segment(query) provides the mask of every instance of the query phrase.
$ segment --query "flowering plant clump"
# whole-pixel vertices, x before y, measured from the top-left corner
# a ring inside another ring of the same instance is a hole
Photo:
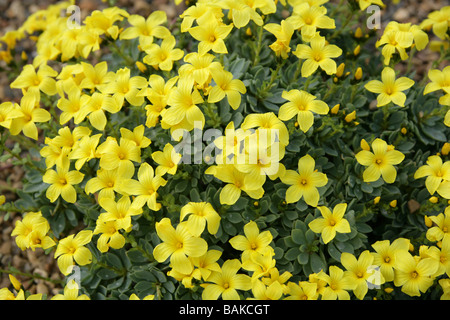
[[[274,300],[333,299],[450,299],[450,66],[445,65],[450,57],[450,7],[443,7],[418,24],[390,22],[383,28],[370,27],[368,6],[384,9],[383,1],[344,0],[337,4],[324,0],[201,0],[187,5],[182,14],[171,22],[164,11],[154,11],[146,18],[113,5],[93,11],[80,21],[70,14],[74,3],[63,2],[32,14],[20,28],[2,35],[0,57],[11,78],[10,86],[21,98],[0,103],[0,161],[11,159],[26,172],[15,201],[1,200],[0,212],[7,218],[14,212],[21,215],[11,234],[20,250],[41,250],[55,259],[66,285],[57,296],[25,291],[7,265],[0,271],[10,273],[11,287],[0,288],[0,299],[173,299],[269,299]],[[421,50],[438,50],[440,57],[422,77],[414,69],[412,59]],[[20,41],[34,41],[32,52],[21,51]]]

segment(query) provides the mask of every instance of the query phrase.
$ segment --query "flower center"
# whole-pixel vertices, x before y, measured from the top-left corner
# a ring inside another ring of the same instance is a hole
[[[411,277],[415,279],[416,278],[418,277],[418,273],[415,271],[414,270],[411,274]]]
[[[390,261],[390,258],[389,257],[385,257],[384,261],[387,263],[391,262]]]
[[[309,184],[308,183],[307,179],[302,179],[301,182],[301,184],[305,186],[305,185]]]
[[[355,275],[359,278],[363,278],[363,273],[361,272],[359,272]]]
[[[217,40],[216,39],[215,35],[210,35],[209,40],[209,42],[213,43]]]
[[[120,160],[124,160],[125,158],[125,154],[122,152],[121,151],[118,155],[118,156]]]
[[[59,182],[61,185],[66,185],[67,184],[67,180],[65,178],[61,178],[60,177]]]
[[[383,161],[382,159],[376,159],[375,163],[376,161],[376,164],[380,165],[384,162]]]
[[[228,289],[230,286],[228,282],[226,282],[223,284],[223,288],[225,289]]]
[[[257,249],[257,245],[255,243],[251,243],[250,248],[251,246],[252,251],[253,250]]]
[[[178,249],[182,249],[183,247],[183,243],[182,242],[178,242],[176,246]]]

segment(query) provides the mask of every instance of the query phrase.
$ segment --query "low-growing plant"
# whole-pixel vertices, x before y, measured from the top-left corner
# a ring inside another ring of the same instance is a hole
[[[155,299],[159,300],[264,299],[450,299],[450,141],[450,85],[449,46],[450,6],[433,12],[418,24],[391,21],[375,30],[368,21],[384,13],[382,1],[350,0],[334,3],[324,0],[225,0],[187,2],[183,13],[171,22],[164,11],[153,11],[147,18],[114,5],[93,11],[81,21],[71,2],[63,2],[33,13],[19,29],[3,34],[0,56],[19,100],[0,103],[1,162],[9,160],[24,169],[23,188],[15,191],[17,199],[0,205],[5,220],[14,212],[21,215],[11,234],[20,250],[41,250],[55,259],[65,283],[59,295],[28,292],[14,276],[21,271],[4,265],[0,272],[10,274],[12,288],[0,288],[0,299]],[[413,62],[421,50],[437,50],[439,57],[425,74],[418,73]],[[32,50],[24,51],[21,41],[33,41]]]

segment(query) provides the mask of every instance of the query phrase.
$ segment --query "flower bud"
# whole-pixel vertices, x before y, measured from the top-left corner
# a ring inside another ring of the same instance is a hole
[[[359,81],[360,80],[362,79],[363,73],[361,66],[360,68],[359,66],[355,73],[355,79]]]
[[[450,143],[445,143],[442,148],[441,151],[442,155],[446,155],[445,156],[449,154],[450,152]]]

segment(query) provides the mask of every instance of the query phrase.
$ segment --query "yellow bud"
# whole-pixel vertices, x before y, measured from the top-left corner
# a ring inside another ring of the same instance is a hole
[[[354,36],[359,39],[359,38],[363,37],[363,33],[361,28],[359,26],[355,32]]]
[[[387,151],[390,151],[395,150],[395,146],[391,145],[388,145],[387,147]]]
[[[336,77],[340,78],[343,75],[345,67],[345,63],[341,63],[337,68],[336,75]]]
[[[357,80],[361,80],[363,75],[363,72],[361,67],[358,67],[358,68],[355,73],[355,79]]]
[[[295,127],[299,127],[299,123],[297,122],[295,122],[294,125]]]
[[[138,61],[137,60],[136,65],[141,72],[144,73],[147,71],[147,68],[142,62]]]
[[[393,288],[389,287],[388,287],[384,289],[385,292],[389,294],[393,292],[395,290]]]
[[[335,105],[331,110],[332,115],[333,114],[337,114],[339,110],[340,106],[340,104]]]
[[[356,116],[356,111],[354,111],[352,112],[345,117],[345,121],[349,123],[350,122],[354,120],[355,120]]]
[[[360,145],[363,150],[370,151],[370,146],[366,140],[364,139],[362,139],[360,143]]]
[[[433,223],[431,219],[426,215],[425,214],[424,219],[425,224],[429,229],[433,224]]]
[[[351,74],[351,72],[349,71],[345,73],[345,76],[347,76]]]
[[[397,206],[397,200],[394,200],[390,202],[389,205],[394,208]]]
[[[381,198],[382,197],[378,196],[374,199],[374,203],[375,205],[378,204]]]
[[[20,282],[20,281],[17,280],[13,275],[9,274],[9,278],[11,283],[16,290],[18,291],[20,290],[22,286]]]
[[[438,198],[435,196],[433,196],[429,198],[429,200],[430,202],[435,204],[436,203],[438,202]]]
[[[441,151],[442,155],[448,155],[450,152],[450,143],[445,143],[443,146]]]
[[[338,78],[336,77],[334,77],[333,80],[336,84],[338,82]]]
[[[407,129],[403,127],[401,130],[401,133],[405,135],[407,133]]]
[[[409,246],[409,251],[412,252],[414,251],[414,247],[412,243],[410,243]]]
[[[246,35],[248,36],[252,36],[252,31],[250,27],[249,26],[246,30]]]
[[[259,202],[257,201],[256,201],[252,204],[256,207],[259,206]]]
[[[354,50],[353,53],[355,56],[359,55],[361,48],[359,44]]]
[[[3,205],[6,201],[6,197],[4,195],[0,195],[0,205]]]
[[[22,60],[28,60],[28,57],[25,51],[22,51],[21,56]]]
[[[439,241],[435,244],[440,248],[442,248],[442,241]]]

